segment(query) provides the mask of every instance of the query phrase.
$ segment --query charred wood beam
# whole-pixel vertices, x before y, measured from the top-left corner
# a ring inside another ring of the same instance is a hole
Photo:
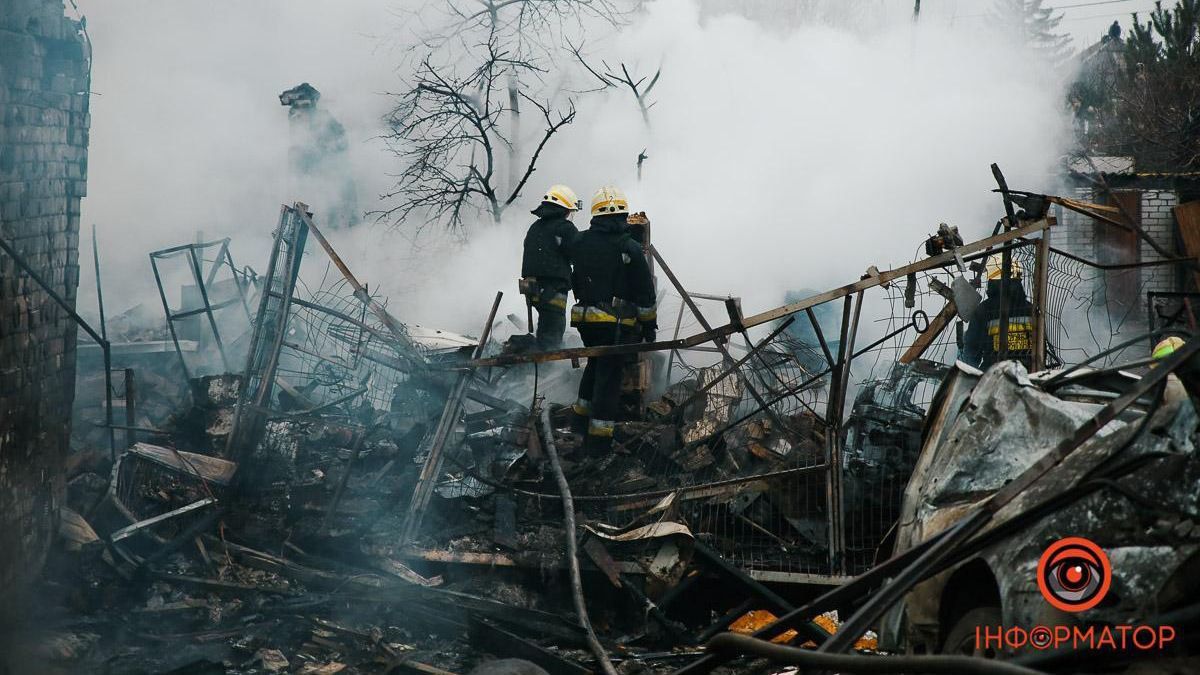
[[[1031,370],[1035,372],[1042,370],[1046,367],[1046,359],[1048,339],[1047,328],[1047,316],[1046,305],[1049,300],[1049,266],[1050,244],[1050,229],[1043,231],[1042,235],[1037,244],[1035,262],[1034,279],[1033,328],[1034,338],[1033,349],[1031,357]]]
[[[221,518],[225,511],[225,506],[218,506],[216,509],[206,514],[185,528],[178,534],[141,561],[138,569],[147,569],[166,556],[189,542],[196,541],[199,535],[210,528]]]
[[[899,363],[908,364],[913,362],[922,357],[927,350],[941,334],[957,314],[957,307],[952,299],[948,299],[944,307],[927,325],[925,330],[921,332],[913,343],[898,359]]]
[[[671,620],[666,616],[661,607],[644,594],[639,588],[636,582],[621,573],[620,567],[599,538],[585,535],[583,550],[596,567],[601,570],[615,587],[625,590],[643,612],[652,618],[680,644],[691,644],[695,642],[687,637],[683,626]]]
[[[256,315],[235,416],[226,446],[226,455],[240,461],[257,444],[264,425],[264,409],[274,387],[279,354],[286,336],[291,304],[308,230],[298,218],[300,213],[307,211],[307,206],[298,201],[293,207],[282,206],[262,295]]]
[[[1096,166],[1089,155],[1085,157],[1094,173],[1095,178],[1085,177],[1095,186],[1101,188],[1113,203],[1125,221],[1123,226],[1134,231],[1138,236],[1149,245],[1163,258],[1170,258],[1177,257],[1177,252],[1168,250],[1149,235],[1125,208],[1117,198],[1112,188],[1103,174]],[[1190,257],[1184,265],[1195,271],[1200,270],[1200,264]]]
[[[739,618],[755,608],[758,603],[755,598],[750,597],[728,611],[707,627],[696,636],[696,643],[704,643],[716,635],[727,630],[730,625]]]
[[[320,530],[327,531],[340,503],[354,466],[359,457],[366,438],[380,426],[378,424],[368,428],[362,429],[353,446],[352,450],[321,525]]]
[[[527,354],[518,354],[476,359],[454,366],[460,368],[475,368],[563,360],[575,360],[596,356],[610,356],[677,349],[686,349],[729,336],[734,333],[792,315],[798,312],[881,285],[917,272],[955,265],[955,254],[966,256],[1017,240],[1051,226],[1053,222],[1049,218],[1032,222],[1024,226],[956,248],[954,252],[948,252],[874,275],[822,293],[745,318],[737,325],[731,323],[682,339],[635,344],[574,348]]]
[[[458,423],[463,401],[469,382],[473,376],[473,371],[462,371],[458,376],[451,390],[431,441],[427,458],[421,469],[400,534],[400,545],[410,542],[417,534],[443,466],[445,446]],[[486,343],[503,295],[502,291],[497,293],[482,330],[479,341],[473,352],[473,358],[478,358]]]
[[[552,675],[591,675],[592,671],[543,648],[535,643],[504,629],[489,621],[472,615],[469,621],[469,633],[472,643],[486,651],[498,656],[523,659],[538,665]]]

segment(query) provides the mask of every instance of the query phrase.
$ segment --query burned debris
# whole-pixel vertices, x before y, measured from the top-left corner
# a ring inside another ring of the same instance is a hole
[[[230,239],[152,252],[166,322],[139,330],[136,311],[115,318],[110,347],[125,373],[126,422],[82,428],[80,452],[105,445],[95,428],[122,431],[114,462],[95,451],[74,468],[54,564],[72,617],[52,616],[56,631],[30,640],[44,662],[139,672],[448,673],[513,666],[515,672],[704,672],[764,667],[758,659],[855,672],[860,659],[895,659],[898,668],[922,669],[934,662],[887,655],[912,649],[963,654],[940,668],[973,668],[968,632],[983,621],[1036,620],[1033,605],[1003,603],[964,587],[1013,589],[1034,583],[1026,567],[1047,535],[1096,532],[1119,519],[1145,535],[1123,545],[1123,559],[1147,568],[1121,580],[1122,598],[1159,594],[1153,616],[1134,602],[1108,613],[1170,620],[1185,632],[1197,549],[1194,495],[1182,487],[1194,479],[1193,344],[1160,361],[1116,361],[1110,352],[1071,362],[1067,327],[1080,261],[1049,246],[1056,219],[1043,209],[1003,218],[992,238],[965,243],[944,225],[925,258],[747,317],[736,299],[688,292],[653,245],[645,246],[703,332],[647,343],[532,351],[525,335],[501,341],[498,293],[476,339],[406,325],[351,271],[302,203],[282,207],[264,274],[233,264]],[[962,343],[964,308],[992,272],[1022,287],[1034,307],[1021,349],[985,373],[953,359]],[[567,406],[544,393],[570,390],[574,361],[610,353],[630,353],[612,453],[587,453]],[[880,330],[864,331],[868,293],[897,313]],[[181,306],[176,307],[158,265],[183,262]],[[720,302],[729,321],[713,324],[696,302]],[[81,392],[100,383],[95,362],[82,362]],[[81,396],[80,416],[106,417],[95,397]],[[1164,497],[1153,518],[1139,510],[1148,492]],[[1029,667],[1053,669],[1053,653],[1027,658]],[[1107,489],[1124,498],[1088,505]],[[1170,545],[1169,560],[1150,551]]]

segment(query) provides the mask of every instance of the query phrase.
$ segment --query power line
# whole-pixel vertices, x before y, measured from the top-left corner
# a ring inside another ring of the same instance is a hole
[[[1122,16],[1126,16],[1135,12],[1125,11],[1127,12],[1122,12],[1107,14],[1090,15],[1084,16],[1064,18],[1063,21],[1067,22],[1099,18],[1105,18]],[[1150,9],[1146,9],[1145,11],[1150,11]]]
[[[1049,7],[1045,9],[1054,10],[1062,10],[1080,7],[1085,7],[1120,3],[1132,1],[1130,0],[1101,0],[1097,1],[1077,4]]]
[[[1123,3],[1134,1],[1132,0],[1094,0],[1096,1],[1068,5],[1045,7],[1043,9],[1054,11],[1093,6]],[[991,12],[982,12],[973,14],[961,15],[954,17],[956,19],[975,18],[992,16]],[[1090,18],[1088,17],[1076,17],[1079,18]]]

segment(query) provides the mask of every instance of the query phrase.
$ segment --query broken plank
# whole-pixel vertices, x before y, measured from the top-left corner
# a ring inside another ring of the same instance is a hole
[[[934,342],[950,322],[957,314],[957,307],[952,301],[948,301],[942,309],[930,322],[925,332],[921,333],[913,343],[899,359],[899,363],[906,364],[911,363],[921,357]]]
[[[117,543],[135,534],[144,529],[185,514],[190,513],[216,502],[215,498],[204,498],[185,506],[147,519],[139,521],[118,530],[108,537],[111,543]]]
[[[1200,261],[1200,201],[1191,201],[1174,207],[1174,211],[1181,239],[1187,254]],[[1192,277],[1200,288],[1200,272],[1194,272]]]
[[[886,282],[911,274],[955,264],[955,255],[969,256],[1041,231],[1056,224],[1052,218],[1044,218],[1012,230],[956,248],[954,252],[948,252],[890,270],[881,271],[878,277],[871,277],[745,318],[740,325],[728,324],[681,339],[657,342],[561,349],[552,351],[505,355],[485,358],[477,357],[458,366],[471,368],[562,360],[576,361],[584,357],[621,355],[675,349],[685,349],[718,339],[746,329],[776,320],[804,310],[878,286]]]
[[[238,465],[231,461],[212,456],[177,450],[177,449],[138,442],[124,454],[121,461],[126,461],[130,455],[147,460],[170,470],[224,486],[229,485]]]
[[[279,594],[290,594],[294,592],[291,588],[265,585],[260,586],[217,579],[159,572],[151,572],[150,577],[172,583],[180,583],[198,586],[218,591],[252,591]]]
[[[455,673],[434,666],[410,659],[405,659],[396,662],[388,672],[389,674],[396,673],[414,673],[420,675],[456,675]]]
[[[501,657],[521,658],[536,664],[552,675],[587,675],[593,672],[579,664],[568,660],[543,648],[535,643],[503,629],[486,620],[472,615],[469,625],[469,635],[473,644],[488,652]]]

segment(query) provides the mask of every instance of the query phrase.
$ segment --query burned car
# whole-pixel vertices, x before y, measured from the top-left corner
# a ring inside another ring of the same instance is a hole
[[[1138,400],[998,512],[982,536],[994,539],[976,554],[914,587],[880,622],[881,648],[898,651],[979,654],[1006,657],[1033,650],[979,643],[976,628],[1056,626],[1097,627],[1148,623],[1194,601],[1200,591],[1200,492],[1200,461],[1195,443],[1198,414],[1179,381],[1170,376],[1167,385]],[[1138,376],[1116,369],[1027,374],[1022,366],[1010,361],[995,366],[985,374],[958,363],[939,389],[926,422],[922,452],[904,495],[895,552],[905,552],[949,527],[1068,438],[1103,406],[1138,384]],[[1109,585],[1096,606],[1068,612],[1051,605],[1039,587],[1039,563],[1048,547],[1069,536],[1095,541],[1111,563],[1110,570],[1083,571],[1099,575],[1109,571]]]

